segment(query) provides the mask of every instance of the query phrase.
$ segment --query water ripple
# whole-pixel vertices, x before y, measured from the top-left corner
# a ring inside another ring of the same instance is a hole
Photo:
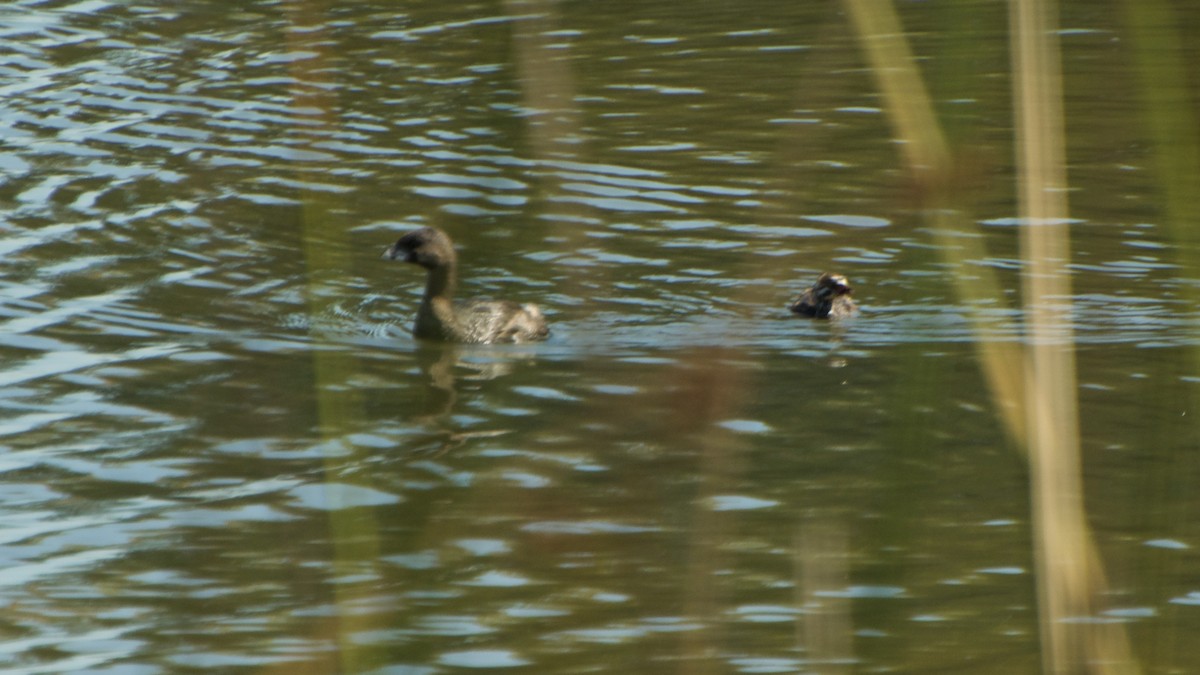
[[[1008,291],[977,308],[955,298],[948,268],[890,170],[894,154],[871,96],[819,86],[826,56],[841,69],[859,57],[810,29],[810,9],[780,3],[778,16],[697,5],[668,21],[650,6],[612,20],[579,5],[527,16],[492,14],[452,3],[338,4],[309,15],[288,4],[16,1],[0,11],[0,363],[0,557],[7,632],[0,665],[32,672],[322,667],[337,650],[375,649],[382,671],[602,663],[614,644],[652,660],[680,660],[678,634],[705,627],[679,610],[690,578],[719,588],[706,612],[740,631],[755,648],[702,667],[795,671],[795,630],[813,608],[790,600],[800,589],[825,601],[945,604],[938,578],[1005,583],[1023,527],[991,528],[992,542],[910,587],[887,575],[901,555],[943,561],[938,537],[884,545],[869,533],[1028,519],[1009,508],[1024,488],[980,389],[974,342],[1024,343],[1015,230],[1028,225],[991,203],[975,240],[995,250],[965,267],[995,275]],[[1178,441],[1160,427],[1184,412],[1196,380],[1174,362],[1198,346],[1191,273],[1134,189],[1119,190],[1120,209],[1098,187],[1086,193],[1116,220],[1079,227],[1071,312],[1082,362],[1087,432],[1113,446],[1089,460],[1090,482],[1161,464],[1179,471]],[[429,224],[449,230],[460,250],[460,293],[537,301],[552,320],[550,341],[516,348],[432,345],[407,333],[421,296],[421,270],[382,262],[378,252],[400,232]],[[834,325],[790,316],[786,303],[824,268],[847,273],[864,308],[859,319]],[[835,546],[794,548],[791,533],[843,526],[859,561],[885,572],[865,586]],[[1129,539],[1156,556],[1175,555],[1193,542],[1171,528]],[[878,495],[900,502],[916,484],[929,514],[898,527]],[[971,630],[960,612],[913,614],[877,626],[910,641],[909,624],[933,617]],[[846,578],[843,586],[801,589],[794,564]],[[1148,418],[1133,404],[1151,390],[1175,397]],[[939,385],[906,397],[914,363]],[[935,481],[906,442],[942,457]],[[1160,607],[1115,612],[1113,618],[1151,622]],[[1174,582],[1163,603],[1197,604]]]

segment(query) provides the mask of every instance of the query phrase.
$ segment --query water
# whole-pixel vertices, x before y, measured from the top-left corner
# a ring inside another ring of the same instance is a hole
[[[532,672],[704,670],[715,672],[1032,672],[1040,662],[1027,467],[1001,425],[976,361],[976,343],[1020,344],[1018,229],[1013,190],[1004,4],[968,3],[972,17],[924,4],[902,7],[946,125],[977,166],[964,228],[989,251],[967,268],[995,271],[1004,290],[977,334],[906,178],[855,37],[835,4],[558,5],[225,3],[85,2],[13,2],[0,11],[0,514],[2,666],[12,672],[438,672],[501,667]],[[1145,672],[1188,672],[1200,666],[1188,639],[1200,625],[1194,575],[1197,358],[1194,246],[1173,236],[1143,129],[1123,25],[1068,7],[1063,34],[1071,128],[1074,305],[1088,514],[1112,590],[1099,620],[1124,624]],[[416,345],[406,331],[420,294],[420,271],[378,259],[399,233],[424,224],[444,227],[461,247],[462,292],[538,301],[553,323],[549,342],[517,348]],[[857,286],[863,316],[841,327],[787,316],[786,302],[825,268],[844,272]]]

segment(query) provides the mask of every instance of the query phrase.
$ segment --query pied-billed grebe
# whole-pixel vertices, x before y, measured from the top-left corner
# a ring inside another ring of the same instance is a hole
[[[452,300],[456,282],[456,254],[450,238],[438,228],[427,227],[406,234],[384,252],[383,258],[418,264],[427,270],[427,283],[414,325],[413,335],[418,338],[450,342],[478,344],[528,342],[545,339],[549,333],[544,317],[536,305],[506,301],[472,300],[457,303]]]
[[[839,319],[854,316],[857,312],[857,305],[850,296],[854,290],[843,275],[826,272],[822,273],[814,285],[802,293],[789,307],[795,313],[810,317]]]

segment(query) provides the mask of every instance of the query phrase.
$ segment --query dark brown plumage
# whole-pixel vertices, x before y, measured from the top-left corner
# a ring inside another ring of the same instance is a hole
[[[456,285],[457,256],[450,238],[439,229],[427,227],[406,234],[384,252],[383,258],[416,264],[428,270],[426,286],[413,328],[413,335],[418,338],[448,342],[482,344],[527,342],[545,339],[549,333],[544,317],[536,305],[508,301],[474,300],[455,302],[453,296]]]
[[[814,285],[802,293],[789,307],[794,312],[807,317],[841,319],[857,314],[857,306],[851,297],[853,290],[843,275],[826,272],[822,273]]]

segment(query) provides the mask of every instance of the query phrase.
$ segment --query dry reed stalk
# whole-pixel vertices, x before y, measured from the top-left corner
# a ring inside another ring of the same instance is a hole
[[[937,239],[937,249],[953,271],[954,289],[961,303],[965,307],[975,336],[985,336],[1012,332],[1006,319],[983,309],[1003,300],[1000,283],[991,269],[970,263],[987,258],[981,237],[954,193],[956,167],[922,78],[894,8],[889,0],[845,0],[848,9],[881,92],[894,135],[899,141],[908,171],[929,207],[924,214]],[[976,339],[974,345],[999,414],[1011,435],[1018,440],[1024,437],[1023,387],[1021,373],[1014,365],[1020,363],[1019,348],[1013,344],[990,339]]]
[[[1024,264],[1023,291],[1026,322],[1026,405],[1035,555],[1044,673],[1136,673],[1123,625],[1094,621],[1108,587],[1084,511],[1072,318],[1063,98],[1057,28],[1057,6],[1054,0],[1014,0],[1010,5],[1011,48],[1016,125],[1019,210],[1022,218],[1021,247]]]
[[[1123,626],[1091,621],[1106,585],[1083,510],[1072,324],[1061,81],[1054,6],[1051,0],[1012,0],[1011,21],[1022,242],[1026,346],[1022,352],[1008,344],[988,340],[984,317],[972,316],[983,371],[1008,429],[1028,449],[1044,670],[1050,673],[1137,673]],[[968,274],[967,261],[984,258],[982,244],[967,232],[948,189],[955,166],[894,9],[888,0],[845,0],[884,98],[891,123],[915,183],[928,193],[929,217],[941,249],[955,270],[957,293],[974,315],[977,303],[1000,300],[999,286],[988,274]]]

